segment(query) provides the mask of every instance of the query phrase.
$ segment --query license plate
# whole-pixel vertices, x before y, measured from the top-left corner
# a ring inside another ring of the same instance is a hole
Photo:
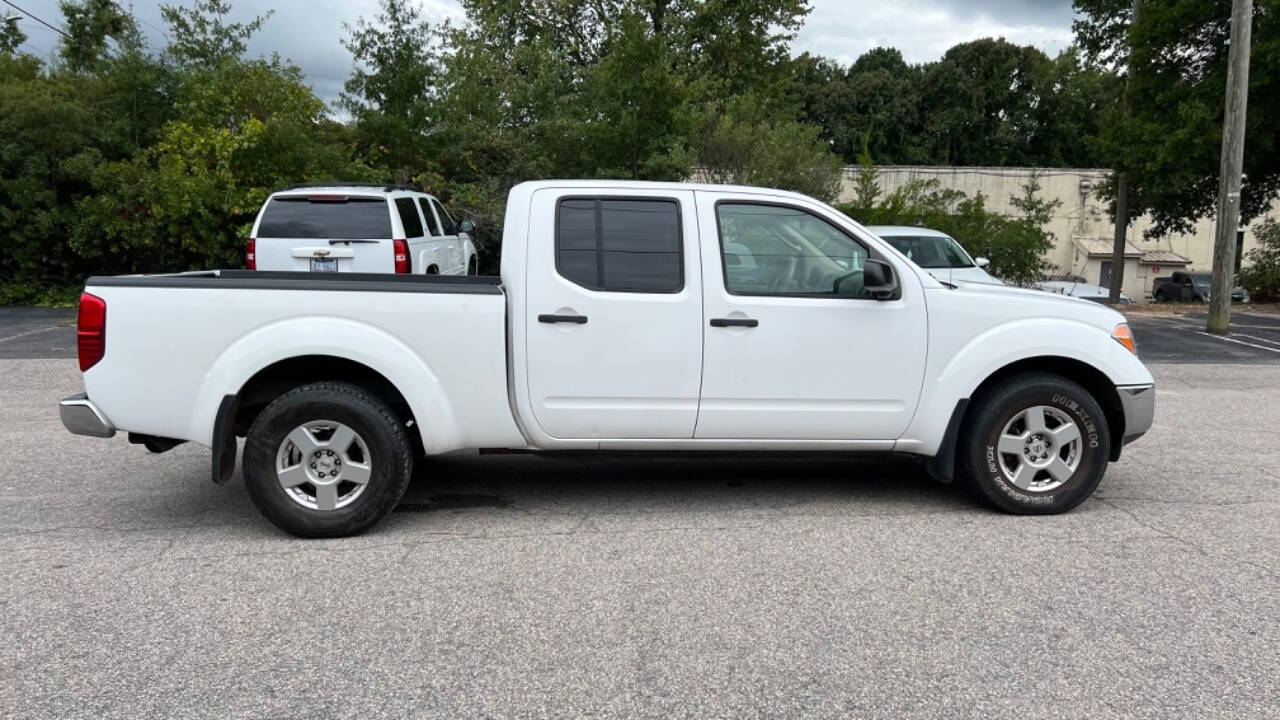
[[[338,259],[312,259],[310,267],[312,272],[338,272]]]

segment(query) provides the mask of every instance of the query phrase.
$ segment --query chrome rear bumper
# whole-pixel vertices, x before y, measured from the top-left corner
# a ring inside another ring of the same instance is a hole
[[[1117,390],[1120,398],[1125,421],[1124,430],[1123,444],[1127,444],[1139,438],[1149,430],[1153,423],[1155,407],[1155,394],[1154,385],[1117,386]]]
[[[116,429],[101,411],[87,397],[85,392],[60,400],[59,406],[60,418],[65,428],[73,434],[105,438],[114,436]]]

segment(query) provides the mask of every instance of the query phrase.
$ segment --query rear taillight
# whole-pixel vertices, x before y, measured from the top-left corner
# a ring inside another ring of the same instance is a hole
[[[394,272],[398,274],[406,274],[410,272],[410,266],[407,241],[403,239],[393,239],[393,248]]]
[[[256,270],[256,238],[248,238],[246,245],[246,268],[249,270]]]
[[[101,360],[105,353],[105,326],[106,304],[103,299],[88,293],[83,293],[80,298],[77,329],[77,343],[79,365],[82,372],[90,368]]]

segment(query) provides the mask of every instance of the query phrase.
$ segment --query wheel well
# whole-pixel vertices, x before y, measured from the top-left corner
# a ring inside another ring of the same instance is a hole
[[[432,275],[439,274],[439,270],[437,265],[432,264],[428,266],[426,270],[426,274]]]
[[[1007,377],[1021,372],[1034,371],[1056,374],[1077,383],[1086,389],[1102,407],[1107,420],[1111,444],[1111,461],[1119,459],[1124,435],[1124,412],[1118,392],[1110,379],[1098,369],[1084,362],[1064,357],[1042,356],[1017,361],[1001,368],[987,378],[976,388],[971,397],[976,399]],[[966,422],[976,403],[970,403],[963,422]]]
[[[385,376],[363,364],[343,358],[321,355],[308,355],[281,360],[260,370],[243,385],[237,394],[232,428],[237,436],[244,436],[263,409],[278,397],[296,387],[318,381],[339,381],[353,384],[373,394],[386,402],[398,419],[405,424],[416,449],[420,451],[422,447],[421,438],[411,410],[403,395]]]

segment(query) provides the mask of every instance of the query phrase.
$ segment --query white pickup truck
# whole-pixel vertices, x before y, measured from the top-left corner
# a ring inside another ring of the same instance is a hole
[[[924,458],[931,474],[945,482],[959,476],[995,507],[1014,513],[1045,514],[1068,510],[1089,497],[1123,446],[1152,425],[1155,391],[1121,314],[1094,303],[1002,286],[945,286],[867,230],[824,203],[793,193],[744,187],[595,181],[544,181],[521,184],[510,191],[499,278],[223,271],[170,275],[91,278],[82,297],[78,333],[85,392],[61,401],[62,422],[73,433],[109,438],[119,430],[156,452],[188,440],[213,449],[212,480],[225,483],[233,474],[238,437],[245,437],[242,470],[250,497],[272,523],[299,536],[342,536],[367,529],[393,508],[406,490],[415,457],[465,449],[538,451],[856,451],[906,453]]]

